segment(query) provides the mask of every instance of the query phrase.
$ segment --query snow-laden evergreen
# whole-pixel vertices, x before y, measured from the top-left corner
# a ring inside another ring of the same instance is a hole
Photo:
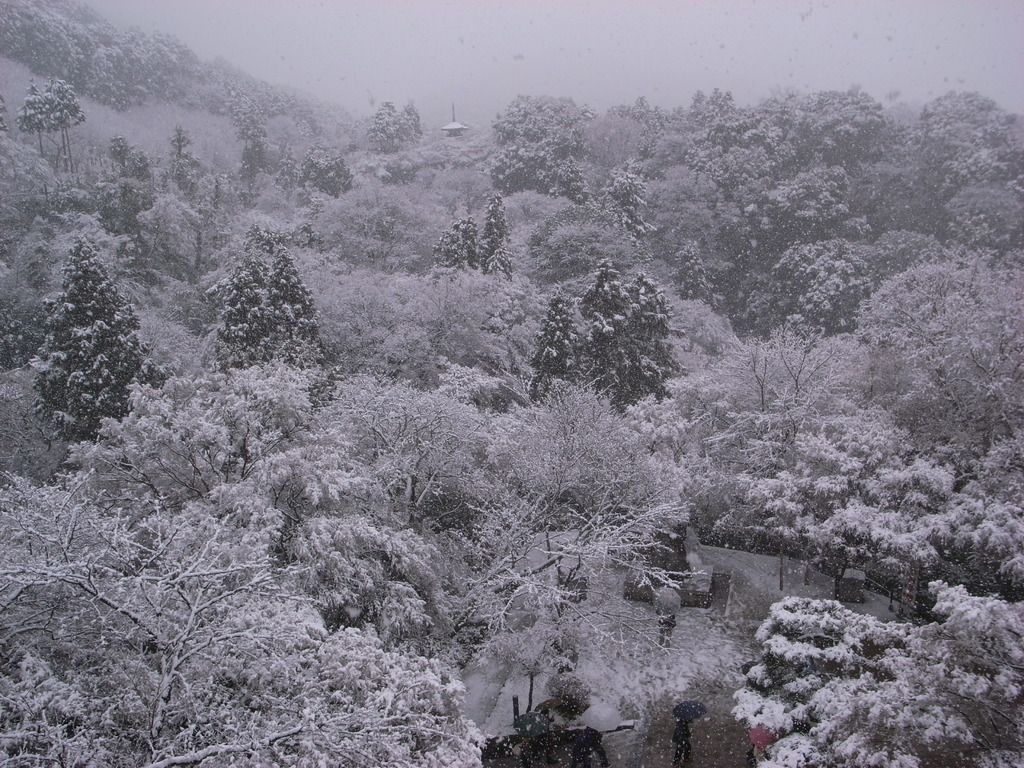
[[[507,278],[511,278],[512,272],[511,256],[509,252],[510,232],[505,213],[502,197],[494,194],[488,201],[483,229],[480,239],[480,256],[481,270],[486,274],[500,274]]]
[[[996,599],[969,596],[963,588],[935,582],[937,621],[920,626],[879,620],[853,612],[835,601],[792,597],[776,603],[756,635],[764,650],[760,661],[747,673],[747,686],[736,694],[735,715],[751,727],[762,727],[780,736],[761,765],[770,768],[809,768],[813,766],[878,765],[918,768],[933,754],[946,765],[1008,768],[1019,764],[1024,742],[1024,711],[1019,692],[1024,682],[1023,609]]]
[[[270,267],[266,290],[265,304],[272,326],[270,341],[275,350],[275,357],[297,367],[307,367],[317,363],[321,355],[319,331],[312,295],[302,280],[292,258],[286,249],[280,248],[275,253]]]
[[[240,368],[269,361],[272,357],[271,336],[274,330],[271,312],[265,301],[269,276],[269,268],[261,255],[249,252],[236,267],[230,277],[218,283],[212,291],[221,305],[220,318],[221,324],[217,332],[217,356],[222,369]]]
[[[623,408],[649,396],[660,398],[666,395],[665,383],[678,369],[670,343],[669,308],[663,292],[643,274],[638,274],[629,284],[623,284],[618,273],[610,263],[604,262],[599,267],[593,284],[581,297],[579,305],[586,327],[581,353],[583,369],[597,389],[607,391],[615,407]]]
[[[453,222],[450,229],[442,234],[434,248],[434,263],[439,266],[457,269],[479,269],[481,265],[481,251],[478,239],[478,227],[472,218],[463,218]]]
[[[279,233],[254,227],[249,232],[245,256],[230,276],[212,288],[210,293],[221,303],[220,324],[217,334],[217,356],[223,369],[242,368],[278,360],[302,367],[316,364],[320,356],[319,334],[312,297],[283,243],[285,238]],[[266,263],[266,254],[271,254],[271,264]]]
[[[579,337],[576,329],[575,310],[574,302],[563,293],[558,293],[549,300],[547,311],[537,335],[536,350],[530,362],[533,374],[530,384],[530,397],[536,401],[542,400],[557,380],[569,382],[574,380],[578,374]]]
[[[647,204],[645,199],[646,185],[642,177],[633,169],[628,168],[614,174],[605,192],[606,203],[615,216],[621,228],[637,241],[642,240],[654,231],[654,227],[644,220],[643,213]]]
[[[68,441],[91,440],[96,436],[104,418],[121,418],[128,412],[130,386],[144,376],[147,352],[138,335],[139,321],[132,307],[122,297],[108,276],[94,247],[81,240],[73,248],[63,272],[62,291],[52,300],[46,324],[46,336],[38,356],[32,363],[36,373],[34,385],[38,395],[37,410],[54,424],[59,436]]]

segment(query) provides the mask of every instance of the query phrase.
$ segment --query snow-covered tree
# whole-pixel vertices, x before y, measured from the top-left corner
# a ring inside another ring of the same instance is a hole
[[[1018,432],[1013,436],[999,440],[975,466],[972,474],[944,506],[922,524],[930,540],[943,559],[955,565],[955,573],[962,574],[967,587],[975,594],[998,594],[1010,600],[1019,600],[1024,591],[1024,511],[1020,501],[1024,492],[1024,473],[1020,472],[1024,455],[1024,435]]]
[[[71,147],[70,128],[78,125],[85,121],[85,115],[81,108],[73,88],[65,81],[61,79],[51,79],[44,94],[48,112],[48,120],[52,130],[59,131],[61,138],[61,157],[65,171],[74,172],[75,168]]]
[[[194,198],[198,190],[200,172],[199,161],[187,150],[192,143],[192,138],[186,130],[180,126],[176,126],[170,140],[172,150],[168,172],[168,176],[183,194],[190,199]]]
[[[366,459],[371,475],[404,516],[425,527],[432,525],[436,514],[452,513],[452,520],[468,510],[446,508],[453,500],[466,502],[483,493],[480,489],[474,454],[482,450],[483,422],[475,408],[440,392],[418,392],[405,383],[388,384],[360,375],[338,386],[328,410],[332,418],[351,436],[356,448]]]
[[[814,242],[839,235],[841,225],[851,216],[847,200],[849,192],[849,178],[842,167],[816,167],[779,182],[777,186],[766,192],[755,209],[760,237],[766,247],[777,253],[795,244]]]
[[[104,418],[122,418],[128,411],[129,385],[149,375],[146,371],[146,349],[138,337],[139,321],[132,308],[121,296],[107,274],[94,247],[80,240],[73,248],[63,272],[62,290],[50,304],[50,314],[46,323],[46,337],[38,356],[33,362],[39,411],[53,423],[61,437],[69,441],[90,440],[96,436]]]
[[[772,270],[771,281],[772,310],[777,314],[773,321],[807,325],[810,329],[822,331],[828,334],[853,330],[861,301],[868,295],[870,278],[868,267],[856,246],[843,239],[835,239],[788,248]]]
[[[145,153],[129,144],[123,137],[113,137],[109,144],[108,153],[113,163],[113,171],[97,185],[99,201],[99,216],[104,229],[111,234],[130,236],[137,244],[141,239],[141,228],[139,216],[154,205],[155,193],[150,162]]]
[[[582,280],[595,271],[606,260],[620,270],[628,268],[642,258],[635,241],[620,228],[611,213],[593,205],[574,205],[557,212],[543,220],[530,236],[528,243],[530,255],[537,266],[539,279],[548,284]]]
[[[72,87],[62,79],[51,79],[44,92],[40,92],[34,83],[30,83],[27,94],[19,111],[17,121],[19,130],[30,133],[36,133],[39,141],[40,154],[44,155],[42,140],[43,133],[59,132],[60,138],[59,158],[65,171],[74,171],[69,129],[85,121],[85,117]]]
[[[671,398],[642,406],[646,422],[638,428],[651,435],[651,448],[684,475],[693,511],[700,513],[699,525],[731,528],[757,525],[764,510],[763,498],[746,503],[749,485],[774,478],[792,462],[795,439],[806,431],[812,431],[831,414],[837,417],[855,410],[854,403],[860,399],[868,363],[866,355],[852,340],[842,337],[817,338],[782,328],[767,339],[736,340],[725,335],[720,343],[723,350],[706,367],[699,367],[667,383]],[[786,531],[769,522],[767,527],[774,536]]]
[[[413,102],[409,101],[403,108],[400,114],[400,118],[402,130],[402,137],[404,141],[413,141],[422,137],[423,133],[420,114]]]
[[[343,157],[339,155],[332,155],[322,148],[314,147],[309,150],[303,160],[299,170],[299,177],[304,185],[311,189],[336,198],[351,188],[353,177]]]
[[[509,251],[510,233],[505,213],[502,197],[494,194],[488,201],[484,225],[479,244],[481,270],[486,274],[500,274],[507,278],[512,276],[512,265]]]
[[[760,662],[747,673],[748,686],[737,693],[734,715],[749,727],[762,727],[782,737],[769,748],[768,759],[759,763],[769,768],[840,768],[851,765],[924,766],[937,755],[944,765],[1010,767],[1024,758],[1024,709],[1018,692],[1024,680],[1024,652],[1020,640],[1024,627],[1024,613],[1018,605],[991,598],[969,596],[965,589],[934,582],[936,621],[918,626],[887,622],[847,610],[835,601],[789,598],[775,604],[756,635],[764,650]]]
[[[809,94],[800,100],[796,147],[802,161],[809,164],[820,163],[852,169],[878,158],[884,152],[884,141],[888,127],[882,105],[865,93],[851,90],[846,92],[826,91]]]
[[[530,362],[533,372],[530,384],[530,396],[535,401],[542,400],[556,380],[571,381],[578,375],[577,355],[579,350],[579,340],[576,324],[574,302],[567,296],[560,292],[554,295],[549,302],[547,311],[537,335],[536,350]]]
[[[481,252],[478,240],[478,231],[476,223],[470,217],[453,222],[450,229],[443,233],[434,249],[434,262],[439,266],[460,269],[479,269],[481,265]]]
[[[619,372],[625,368],[626,341],[625,337],[632,306],[631,298],[618,270],[607,261],[600,264],[591,286],[580,299],[579,308],[585,323],[582,352],[583,370],[599,390],[614,394],[617,390]]]
[[[385,153],[395,153],[404,146],[417,140],[422,136],[422,127],[419,112],[411,101],[399,112],[392,101],[384,101],[375,113],[367,130],[367,138],[376,145],[379,151]]]
[[[42,140],[42,134],[53,130],[49,116],[47,101],[33,81],[28,88],[27,94],[18,112],[17,124],[20,131],[28,133],[35,133],[38,139],[40,155],[44,155]]]
[[[218,283],[211,291],[221,304],[220,317],[221,324],[217,332],[217,358],[224,369],[245,367],[269,361],[272,357],[271,341],[274,330],[271,312],[266,303],[266,298],[269,270],[265,260],[258,253],[247,253],[228,278]]]
[[[675,281],[678,286],[678,295],[685,300],[698,300],[711,303],[713,299],[713,290],[710,278],[707,271],[702,253],[695,243],[690,242],[684,244],[676,253],[673,259],[676,265]]]
[[[256,99],[246,96],[236,96],[230,107],[232,123],[235,128],[238,139],[243,142],[240,172],[242,178],[252,191],[256,176],[267,168],[268,161],[267,156],[268,144],[266,124],[267,116],[263,105]]]
[[[949,201],[960,190],[973,186],[993,183],[1001,185],[1019,184],[1024,170],[1024,145],[1016,128],[1017,118],[1000,108],[995,101],[978,93],[952,91],[931,101],[922,108],[915,135],[921,166],[921,183],[933,189],[942,203]]]
[[[63,488],[38,488],[16,481],[0,491],[0,592],[5,599],[0,634],[14,663],[0,671],[0,718],[9,754],[99,760],[110,766],[195,764],[206,760],[309,764],[344,761],[354,766],[480,765],[475,732],[458,712],[461,687],[446,667],[415,652],[406,638],[430,628],[431,569],[436,559],[418,536],[394,529],[373,501],[372,484],[339,430],[314,419],[307,375],[283,365],[170,380],[164,388],[137,387],[129,420],[108,424],[100,444],[81,447],[74,460],[83,470]]]
[[[221,304],[220,317],[221,323],[217,333],[217,354],[222,368],[238,368],[265,363],[278,359],[300,367],[317,364],[321,354],[319,335],[312,298],[284,245],[286,235],[254,226],[248,233],[244,257],[237,265],[231,275],[209,290]],[[267,265],[265,255],[271,255],[272,263]]]
[[[367,138],[376,145],[381,152],[390,153],[397,151],[403,142],[405,134],[404,118],[398,113],[393,102],[384,101],[375,114],[367,131]]]
[[[491,169],[491,176],[497,188],[504,194],[532,190],[543,194],[562,195],[579,202],[584,196],[584,178],[578,162],[584,153],[584,124],[593,116],[588,108],[578,106],[571,99],[561,98],[518,96],[495,121],[494,129],[501,148]]]
[[[628,168],[614,173],[605,192],[606,203],[616,217],[621,228],[637,241],[641,241],[654,230],[653,226],[644,220],[643,211],[646,206],[646,184],[639,174]]]
[[[290,364],[304,367],[317,363],[321,356],[319,332],[312,295],[302,280],[288,251],[278,247],[273,257],[267,281],[265,302],[271,325],[271,344],[275,351],[274,356]]]
[[[800,547],[806,560],[815,560],[838,580],[848,568],[871,564],[901,578],[907,563],[934,563],[937,553],[928,535],[932,517],[943,510],[953,490],[954,475],[947,469],[909,450],[907,434],[895,427],[885,413],[854,409],[849,415],[831,415],[797,433],[778,470],[767,477],[745,472],[738,476],[747,509],[754,514],[745,521]]]
[[[604,398],[588,388],[561,383],[551,388],[545,401],[498,418],[489,425],[488,459],[504,489],[492,495],[480,513],[459,582],[466,585],[459,608],[473,622],[486,624],[492,639],[484,649],[487,654],[525,666],[529,674],[573,667],[590,642],[604,647],[617,641],[600,615],[602,609],[584,605],[582,592],[599,581],[602,570],[611,566],[648,579],[672,581],[672,575],[649,565],[644,558],[658,532],[678,521],[677,511],[642,440]]]
[[[947,262],[920,264],[885,282],[865,304],[859,319],[879,372],[886,371],[875,383],[876,398],[890,409],[920,446],[939,445],[960,465],[965,467],[982,458],[996,442],[1019,433],[1024,419],[1024,376],[1024,321],[1019,310],[1024,297],[1024,284],[1018,271],[990,267],[984,263],[965,266]]]
[[[670,335],[668,303],[662,291],[641,273],[627,285],[622,285],[618,271],[605,261],[599,268],[593,284],[580,299],[579,306],[586,325],[581,354],[583,370],[599,391],[607,391],[614,405],[621,409],[651,395],[660,398],[666,394],[665,381],[679,369],[669,342]]]
[[[670,309],[665,293],[643,273],[638,273],[626,287],[632,301],[627,331],[631,347],[626,369],[619,375],[619,390],[616,398],[621,402],[631,404],[651,395],[661,400],[667,394],[665,382],[679,371],[679,365],[670,342],[671,330],[669,325]]]

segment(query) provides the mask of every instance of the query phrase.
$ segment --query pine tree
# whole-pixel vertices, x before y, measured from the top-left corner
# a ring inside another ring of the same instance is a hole
[[[545,318],[537,335],[537,348],[530,362],[534,372],[530,385],[530,397],[535,401],[543,400],[555,380],[573,381],[577,373],[577,362],[576,357],[579,340],[575,322],[573,301],[560,291],[550,300]]]
[[[37,359],[32,362],[36,370],[37,411],[53,422],[60,437],[71,442],[95,439],[104,417],[121,418],[129,411],[129,385],[150,377],[145,367],[146,349],[138,337],[139,321],[132,308],[120,295],[107,275],[92,246],[79,241],[71,251],[69,262],[64,269],[62,291],[50,304],[50,315],[46,322],[46,337]]]
[[[470,218],[465,218],[453,223],[450,230],[443,233],[434,249],[434,261],[439,266],[460,269],[479,269],[481,265],[480,249],[478,242],[478,231],[476,223]]]
[[[211,291],[221,302],[220,325],[218,330],[216,348],[218,361],[223,369],[244,368],[271,361],[271,337],[273,330],[273,321],[266,302],[266,293],[269,280],[269,269],[261,256],[250,249],[244,259],[238,264],[230,277],[217,284]]]
[[[615,402],[620,372],[624,371],[625,335],[631,308],[631,298],[620,278],[620,273],[606,260],[599,265],[593,285],[582,296],[579,304],[586,326],[586,332],[582,347],[582,360],[584,369],[592,384],[600,391],[607,391]]]
[[[277,249],[271,266],[266,296],[266,303],[273,327],[271,342],[272,355],[296,367],[308,367],[319,362],[321,355],[319,332],[315,314],[315,308],[311,293],[302,281],[293,261],[286,249]]]
[[[606,261],[599,266],[594,285],[581,297],[580,310],[587,324],[587,332],[582,345],[582,363],[587,375],[597,389],[608,394],[613,405],[621,410],[648,396],[665,397],[665,381],[679,369],[669,344],[669,308],[664,293],[644,275],[640,274],[628,285],[623,285],[618,272]]]
[[[85,121],[85,115],[81,108],[73,88],[65,81],[61,79],[51,79],[44,96],[47,105],[49,122],[51,126],[50,130],[60,131],[61,141],[61,155],[65,172],[74,172],[75,168],[71,149],[70,128],[78,125]]]
[[[17,124],[20,131],[27,133],[36,133],[38,138],[40,155],[45,156],[42,140],[43,133],[52,131],[48,115],[48,108],[46,100],[33,81],[29,86],[26,96],[18,113]]]
[[[489,199],[483,231],[480,243],[480,258],[482,271],[486,274],[499,273],[511,279],[512,268],[509,250],[510,235],[501,195],[496,195]]]
[[[618,402],[626,404],[633,404],[646,397],[653,396],[660,400],[667,395],[666,380],[680,370],[669,341],[671,333],[669,323],[670,311],[667,299],[663,291],[641,272],[626,286],[631,299],[631,312],[627,326],[629,353],[625,357],[625,368],[618,376]]]
[[[217,356],[222,368],[247,368],[277,359],[299,367],[315,365],[320,361],[321,350],[313,300],[285,246],[287,235],[254,225],[246,235],[245,255],[230,277],[214,286],[210,292],[221,301],[221,324],[217,336]],[[266,256],[272,257],[270,267],[266,261]]]
[[[606,191],[607,206],[613,211],[621,228],[635,240],[639,241],[654,230],[653,226],[644,221],[642,212],[646,204],[645,198],[646,186],[642,178],[630,168],[614,174],[610,184]]]

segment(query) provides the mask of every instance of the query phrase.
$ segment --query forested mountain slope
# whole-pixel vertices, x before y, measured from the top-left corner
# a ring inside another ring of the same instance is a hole
[[[386,102],[363,119],[198,59],[174,40],[115,30],[82,6],[46,0],[7,0],[0,7],[0,345],[0,750],[12,764],[477,766],[480,737],[460,708],[460,669],[485,656],[570,690],[580,657],[621,647],[597,631],[580,595],[610,571],[669,586],[679,575],[655,566],[668,533],[696,525],[706,540],[799,557],[837,577],[860,568],[909,598],[922,626],[879,627],[823,600],[777,604],[757,636],[766,652],[736,713],[748,723],[785,730],[785,765],[923,764],[935,754],[955,754],[962,765],[1013,766],[1021,760],[1021,598],[1024,594],[1024,215],[1024,149],[1020,121],[980,94],[951,92],[919,108],[883,105],[862,91],[778,94],[746,107],[717,89],[668,110],[639,99],[600,115],[567,97],[519,96],[490,124],[452,138],[421,122],[415,105]],[[908,691],[899,755],[891,751],[891,724],[855,702],[885,700],[891,690]],[[932,657],[947,685],[931,689],[920,661]]]

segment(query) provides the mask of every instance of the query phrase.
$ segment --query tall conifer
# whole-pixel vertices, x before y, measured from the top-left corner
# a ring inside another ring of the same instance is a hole
[[[511,279],[512,269],[509,248],[510,235],[501,195],[494,195],[488,202],[485,221],[480,243],[480,255],[481,269],[486,274],[499,273]]]
[[[221,323],[217,337],[217,356],[222,368],[244,368],[278,359],[297,366],[316,365],[320,360],[320,341],[313,300],[285,246],[286,236],[282,233],[253,226],[248,233],[245,248],[246,254],[229,277],[216,285],[211,291],[221,302]],[[268,266],[267,255],[272,259]]]
[[[470,218],[456,220],[449,231],[443,233],[434,249],[434,258],[436,265],[458,269],[480,269],[481,261],[477,224]]]
[[[266,302],[266,291],[269,278],[269,269],[261,256],[250,251],[236,267],[231,276],[217,284],[212,291],[221,302],[220,325],[217,335],[217,357],[222,369],[243,368],[267,362],[271,359],[271,336],[273,324]]]
[[[275,253],[271,266],[266,296],[267,309],[272,323],[272,351],[274,356],[292,365],[303,367],[317,363],[320,357],[320,339],[312,295],[303,282],[288,251],[282,248]]]
[[[139,321],[132,308],[121,296],[107,275],[92,246],[79,241],[73,248],[65,268],[61,293],[51,303],[44,344],[33,364],[36,370],[34,385],[38,395],[36,409],[54,424],[60,438],[71,441],[92,440],[97,436],[103,417],[122,418],[129,410],[129,385],[145,377],[146,349],[138,337]]]
[[[618,272],[606,261],[599,266],[594,285],[580,299],[580,310],[586,323],[586,333],[582,345],[582,362],[585,373],[596,388],[607,393],[615,407],[622,409],[648,396],[663,397],[665,393],[665,382],[678,368],[669,343],[669,307],[663,292],[644,275],[638,275],[629,285],[623,285]]]
[[[577,371],[577,349],[579,340],[574,317],[573,301],[559,291],[550,301],[547,312],[537,336],[537,347],[531,362],[534,373],[530,385],[530,398],[536,401],[542,400],[556,379],[570,381],[575,378]]]

